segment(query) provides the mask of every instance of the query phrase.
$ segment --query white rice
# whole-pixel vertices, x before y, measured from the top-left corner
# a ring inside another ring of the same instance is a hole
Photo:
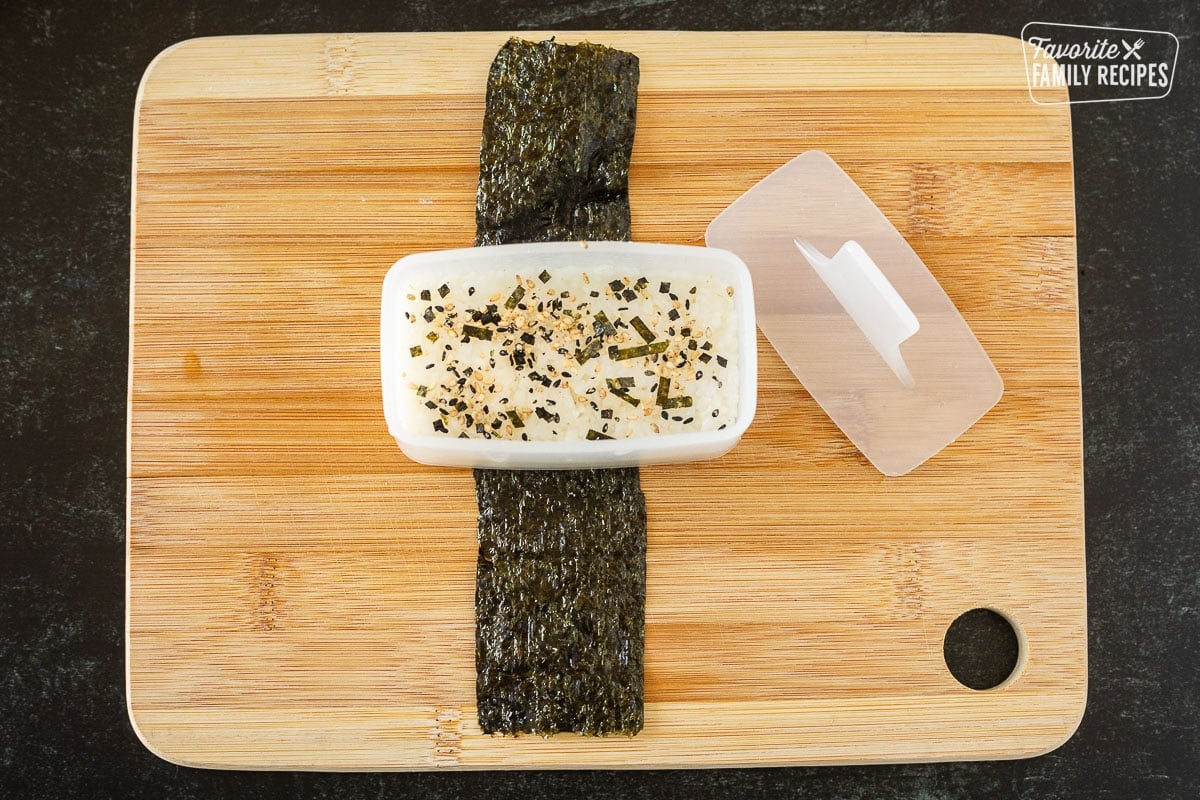
[[[409,414],[417,429],[453,437],[520,439],[536,441],[637,437],[725,428],[736,419],[739,386],[737,331],[732,287],[710,276],[674,268],[638,275],[623,274],[615,267],[589,268],[588,272],[563,267],[538,275],[475,271],[444,275],[440,284],[407,286],[402,312],[407,320],[400,372],[408,387]]]

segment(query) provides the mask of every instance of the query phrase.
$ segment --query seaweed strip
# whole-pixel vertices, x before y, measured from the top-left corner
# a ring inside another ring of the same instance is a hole
[[[637,468],[602,470],[524,471],[475,470],[479,547],[476,588],[476,649],[478,722],[485,733],[527,733],[636,734],[643,725],[643,679],[646,511]],[[499,50],[489,74],[477,200],[477,245],[536,241],[629,240],[630,234],[627,176],[634,131],[638,65],[637,56],[593,44],[567,45],[511,39]]]
[[[482,140],[476,215],[476,246],[516,242],[628,239],[630,224],[627,178],[634,135],[639,65],[635,55],[594,44],[565,45],[547,41],[536,43],[513,38],[500,48],[489,73]]]
[[[636,468],[613,470],[526,472],[489,470],[476,471],[476,490],[480,511],[476,595],[476,645],[478,721],[483,732],[543,734],[568,731],[587,734],[636,733],[642,726],[645,571],[645,506]]]

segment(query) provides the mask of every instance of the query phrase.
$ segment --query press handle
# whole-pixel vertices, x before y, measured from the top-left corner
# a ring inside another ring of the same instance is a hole
[[[904,386],[913,388],[915,381],[901,354],[900,345],[920,330],[920,324],[915,314],[863,248],[854,240],[846,241],[832,259],[828,258],[806,239],[793,238],[794,244]]]

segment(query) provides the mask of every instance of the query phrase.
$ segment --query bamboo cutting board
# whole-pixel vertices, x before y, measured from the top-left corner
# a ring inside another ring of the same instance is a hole
[[[396,769],[770,765],[1021,757],[1053,749],[1074,731],[1085,705],[1086,657],[1080,398],[1070,110],[1029,101],[1019,40],[973,35],[607,32],[571,35],[637,52],[643,66],[631,183],[634,240],[700,244],[710,219],[772,169],[809,148],[828,151],[883,209],[942,283],[993,359],[1007,386],[1000,404],[955,443],[908,476],[886,480],[844,439],[761,337],[759,414],[739,447],[719,461],[642,470],[649,516],[644,732],[632,738],[487,738],[475,724],[473,618],[475,510],[471,472],[411,464],[387,435],[381,407],[378,354],[380,288],[386,270],[401,255],[471,244],[486,70],[506,33],[226,37],[185,42],[159,56],[142,82],[135,121],[128,493],[128,694],[131,719],[146,745],[166,759],[193,766],[283,769]],[[942,660],[943,635],[958,614],[979,606],[1002,611],[1018,629],[1022,655],[1011,679],[989,692],[960,686]]]

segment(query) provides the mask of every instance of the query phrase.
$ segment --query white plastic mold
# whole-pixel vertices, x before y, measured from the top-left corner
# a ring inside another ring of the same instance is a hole
[[[389,271],[383,283],[380,350],[383,402],[387,428],[407,457],[420,463],[443,466],[515,469],[579,469],[674,463],[717,458],[735,446],[752,421],[756,410],[757,364],[754,294],[749,271],[737,255],[715,248],[627,242],[571,242],[504,245],[420,253],[401,258]],[[411,285],[436,285],[455,271],[497,270],[537,276],[541,271],[592,270],[608,266],[653,278],[654,273],[684,271],[713,276],[735,288],[733,294],[739,376],[738,405],[734,419],[722,430],[696,431],[607,440],[522,441],[507,439],[458,438],[428,431],[428,421],[412,413],[410,382],[401,375],[406,345],[402,307]]]

